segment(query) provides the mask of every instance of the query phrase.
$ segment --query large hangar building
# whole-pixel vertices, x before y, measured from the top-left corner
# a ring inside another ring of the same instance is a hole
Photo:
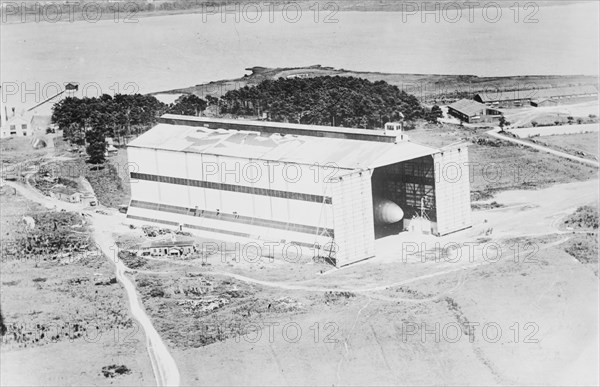
[[[339,267],[375,256],[375,238],[420,227],[436,235],[444,235],[471,227],[468,149],[464,144],[444,149],[437,149],[406,141],[399,125],[386,125],[386,130],[369,130],[196,117],[165,115],[156,126],[128,144],[128,158],[137,168],[131,175],[131,199],[127,218],[179,227],[194,232],[212,236],[219,235],[295,245],[331,260]]]

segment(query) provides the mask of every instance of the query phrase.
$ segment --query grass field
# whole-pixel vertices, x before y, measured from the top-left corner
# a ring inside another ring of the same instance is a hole
[[[565,151],[569,153],[583,152],[588,155],[599,156],[599,133],[586,133],[582,134],[548,136],[538,139],[553,148]]]
[[[0,161],[2,164],[3,168],[26,160],[51,154],[53,150],[49,148],[34,149],[31,143],[31,137],[15,137],[13,138],[7,138],[0,140]]]
[[[469,150],[469,160],[472,165],[469,169],[471,176],[471,190],[473,199],[488,198],[496,192],[513,189],[536,189],[553,184],[587,180],[597,177],[598,172],[595,168],[526,147],[516,145],[503,141],[486,141],[492,139],[484,134],[485,129],[469,129],[451,125],[434,125],[426,124],[406,133],[412,141],[436,147],[441,147],[460,142],[470,143]],[[579,144],[589,141],[586,149],[594,149],[597,153],[597,133],[595,143],[593,135],[579,135],[587,136],[572,142]],[[478,139],[486,140],[479,145]]]

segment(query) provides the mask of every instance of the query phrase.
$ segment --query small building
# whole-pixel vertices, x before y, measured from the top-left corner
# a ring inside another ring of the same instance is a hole
[[[5,124],[3,124],[0,133],[1,138],[15,137],[32,136],[33,132],[30,120],[28,120],[24,117],[19,115],[14,115],[7,120]]]
[[[173,237],[173,238],[156,241],[152,241],[146,242],[140,246],[140,252],[142,255],[163,256],[171,256],[178,257],[190,254],[196,251],[195,241],[190,238],[181,238]]]
[[[448,113],[464,122],[471,123],[492,123],[498,121],[502,114],[499,110],[491,108],[481,103],[467,99],[462,99],[448,106]]]
[[[57,199],[67,202],[72,203],[77,203],[81,202],[81,194],[76,190],[70,187],[65,186],[60,184],[58,184],[51,188],[50,193],[50,197]]]

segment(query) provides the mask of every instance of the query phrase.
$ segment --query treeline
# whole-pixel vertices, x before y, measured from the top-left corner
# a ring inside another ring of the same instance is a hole
[[[93,130],[100,131],[103,135],[117,138],[142,132],[154,124],[159,116],[166,111],[167,106],[152,96],[137,94],[131,95],[117,94],[113,97],[105,94],[99,97],[87,98],[79,98],[67,97],[53,106],[52,122],[64,131],[63,136],[68,140],[75,143],[82,144],[86,132]]]
[[[417,119],[425,118],[426,112],[417,98],[383,81],[372,82],[368,80],[354,77],[324,76],[324,77],[266,80],[257,85],[227,92],[219,101],[219,113],[246,116],[264,116],[271,121],[364,128],[381,128],[386,122],[398,120],[402,114],[406,120],[413,121]]]
[[[104,156],[107,146],[105,137],[111,137],[118,140],[144,132],[154,125],[160,116],[167,112],[176,114],[197,115],[205,109],[207,105],[205,101],[194,95],[185,95],[178,98],[174,104],[167,105],[157,100],[154,96],[137,94],[131,95],[117,94],[113,97],[105,94],[99,97],[87,98],[79,98],[67,97],[53,106],[52,120],[63,132],[63,138],[72,143],[85,146],[92,163],[100,163],[104,161]]]
[[[218,115],[257,116],[272,121],[331,126],[339,126],[371,129],[382,128],[385,123],[403,118],[408,121],[423,119],[434,122],[443,114],[437,105],[431,110],[424,108],[417,98],[383,81],[374,82],[354,77],[325,77],[266,80],[255,86],[229,91],[219,99],[208,95],[205,100],[193,94],[182,95],[173,104],[167,105],[150,95],[104,95],[92,98],[66,98],[53,106],[52,122],[63,131],[63,137],[69,142],[85,146],[91,163],[103,163],[107,147],[106,137],[111,137],[120,142],[124,138],[142,133],[154,125],[163,113],[199,116],[210,106]]]

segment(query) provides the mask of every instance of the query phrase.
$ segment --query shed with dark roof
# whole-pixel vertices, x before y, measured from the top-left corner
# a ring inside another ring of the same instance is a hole
[[[448,106],[448,113],[464,122],[470,123],[493,122],[497,121],[502,114],[499,110],[490,108],[484,104],[468,99],[462,99]]]

